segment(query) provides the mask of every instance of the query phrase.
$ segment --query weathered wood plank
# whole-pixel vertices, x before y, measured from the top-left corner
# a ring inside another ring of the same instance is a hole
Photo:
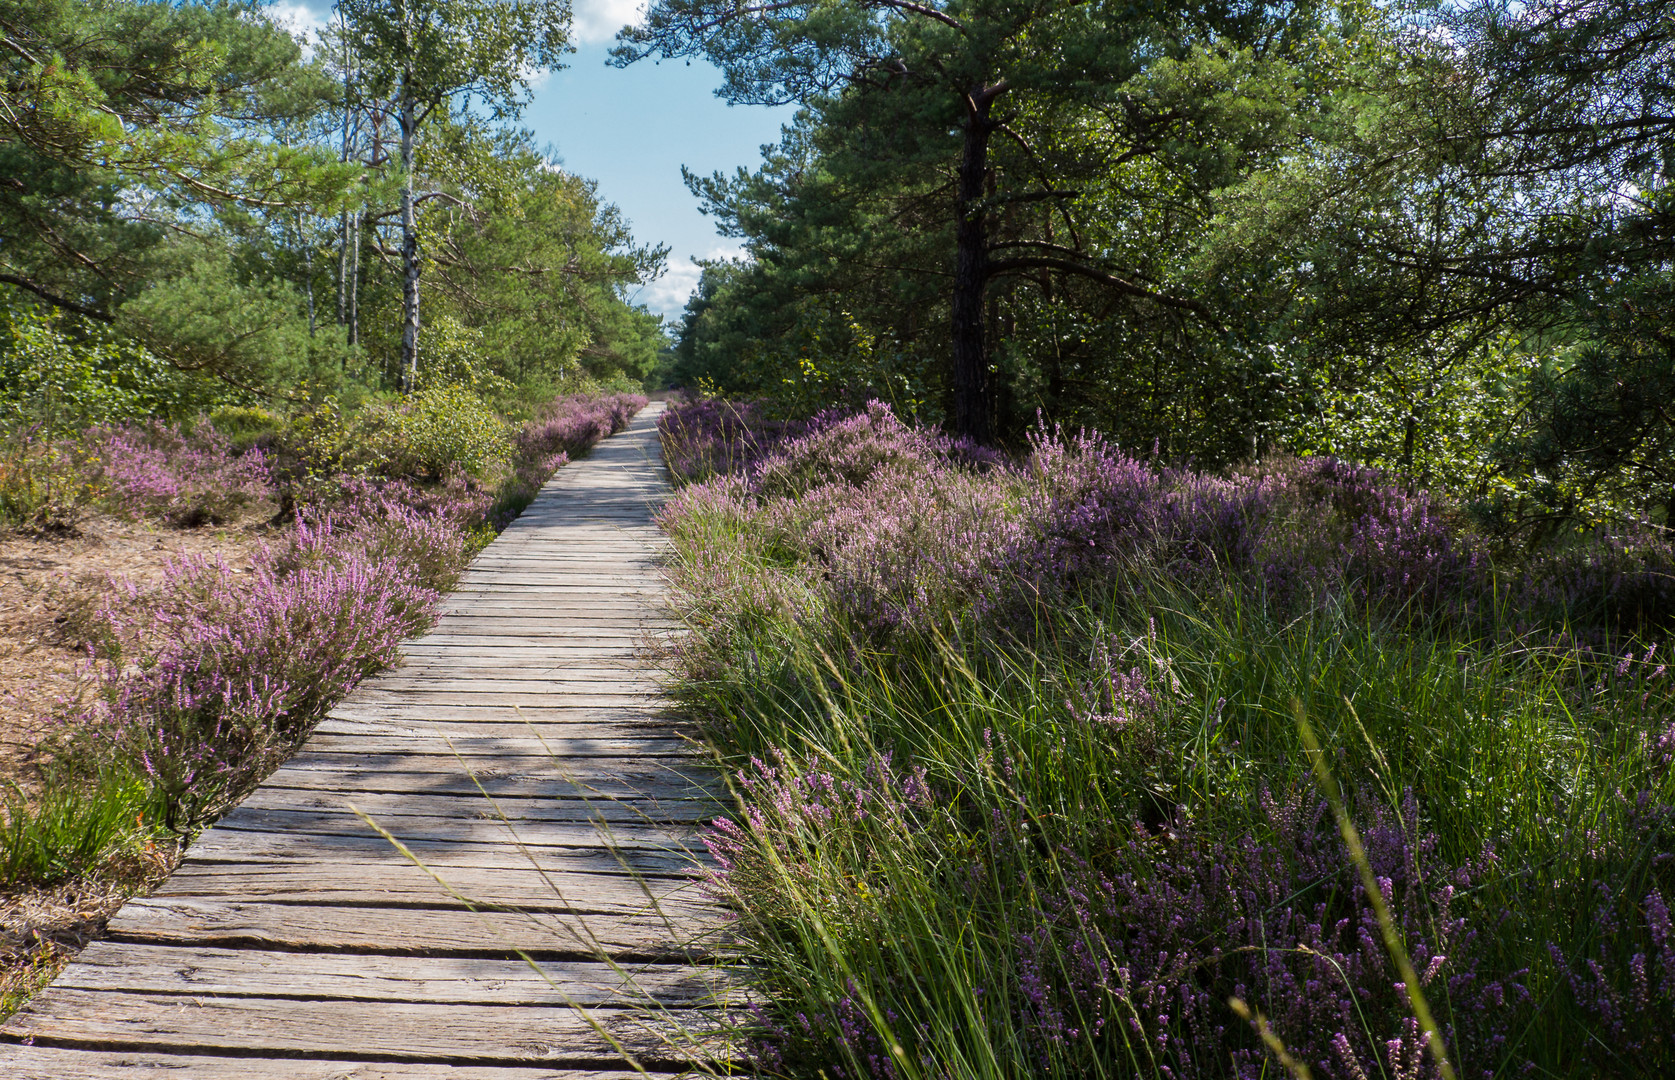
[[[495,822],[460,822],[452,838],[431,835],[446,831],[429,818],[427,824],[406,835],[390,830],[422,863],[439,869],[465,866],[490,868],[531,866],[551,872],[616,874],[629,872],[670,877],[693,871],[692,844],[645,839],[637,843],[627,838],[613,849],[602,836],[571,833],[568,842],[559,838],[564,832],[558,825],[542,830],[531,825],[510,829]],[[349,835],[346,830],[284,833],[229,827],[209,830],[189,850],[189,857],[198,862],[256,862],[284,860],[362,862],[405,862],[408,858],[371,830]]]
[[[667,715],[668,706],[650,702],[643,702],[628,706],[599,707],[572,703],[537,706],[511,706],[472,704],[433,704],[417,705],[375,701],[355,702],[345,701],[330,711],[330,716],[348,719],[363,718],[371,719],[402,718],[416,721],[456,719],[462,721],[485,719],[500,722],[516,722],[520,720],[579,723],[593,720],[623,722],[658,722]]]
[[[612,1070],[557,1068],[548,1066],[494,1067],[477,1064],[458,1065],[432,1062],[372,1062],[339,1060],[236,1056],[226,1057],[106,1050],[87,1050],[37,1046],[0,1046],[0,1070],[11,1080],[488,1080],[643,1080],[642,1073]]]
[[[697,825],[635,822],[599,823],[585,819],[512,819],[483,813],[484,808],[467,805],[462,797],[459,814],[442,816],[366,812],[375,824],[403,841],[430,841],[512,847],[520,843],[539,847],[623,849],[638,848],[694,853],[698,830]],[[279,833],[291,836],[378,836],[365,820],[346,807],[338,810],[277,810],[243,804],[216,822],[216,831]]]
[[[349,1046],[361,1053],[402,1060],[448,1059],[494,1064],[558,1062],[576,1067],[597,1063],[615,1069],[624,1061],[595,1024],[643,1063],[680,1064],[704,1053],[679,1044],[681,1027],[713,1033],[716,1020],[700,1011],[639,1015],[637,1010],[599,1009],[589,1018],[570,1008],[526,1008],[490,1005],[407,1003],[396,1009],[360,1002],[103,993],[53,987],[42,995],[39,1007],[15,1018],[10,1031],[38,1043],[180,1048],[187,1051],[250,1050],[284,1054],[339,1053]]]
[[[599,1007],[657,1003],[673,1007],[703,1007],[738,999],[724,970],[665,964],[613,965],[597,961],[526,961],[460,957],[437,958],[185,947],[104,941],[91,944],[55,984],[61,988],[89,991],[107,990],[159,994],[182,993],[274,998],[301,997],[371,1001]]]
[[[458,678],[471,688],[467,692],[473,695],[488,693],[544,697],[563,697],[573,695],[620,695],[636,699],[656,695],[657,689],[649,678],[619,669],[605,670],[597,674],[568,672],[560,669],[540,677],[533,677],[534,673],[494,672],[475,675],[463,674]],[[369,681],[357,691],[362,695],[403,696],[411,693],[434,694],[458,694],[462,692],[460,682],[445,678],[423,677],[404,671],[399,675],[384,676]]]
[[[473,776],[414,771],[318,768],[310,769],[284,769],[274,772],[265,783],[271,786],[307,790],[340,792],[348,790],[385,794],[402,793],[460,795],[486,794],[492,797],[588,798],[602,801],[636,799],[655,804],[676,800],[704,799],[714,793],[703,785],[672,780],[657,783],[643,778],[626,780],[608,775],[574,775],[567,780],[551,775],[499,775],[483,773]]]
[[[504,693],[484,691],[415,688],[390,691],[356,691],[356,703],[374,698],[386,704],[418,706],[457,704],[496,705],[523,708],[533,708],[560,703],[599,708],[636,707],[662,701],[655,689],[629,693],[590,692],[581,688],[563,688],[546,692]]]
[[[621,631],[615,635],[595,629],[573,630],[555,629],[546,634],[534,633],[525,628],[508,628],[505,633],[492,633],[493,626],[483,626],[464,631],[443,634],[433,633],[404,642],[402,648],[407,649],[429,645],[440,645],[452,647],[492,647],[519,646],[541,648],[561,647],[566,643],[595,643],[620,640],[637,643],[649,640],[648,636],[635,631]]]
[[[699,909],[664,905],[667,916],[625,909],[577,914],[518,911],[463,911],[459,908],[378,908],[336,905],[252,903],[193,898],[156,896],[126,905],[109,927],[108,938],[131,943],[162,943],[208,947],[361,952],[430,956],[482,955],[515,958],[521,953],[536,959],[615,957],[677,962],[690,956],[702,956],[708,939],[719,943],[724,928],[719,922],[708,928],[698,920]]]
[[[412,725],[398,731],[317,731],[308,744],[312,753],[340,753],[421,756],[487,756],[499,751],[520,757],[574,758],[630,756],[690,760],[694,754],[692,744],[679,738],[646,737],[638,740],[631,735],[585,735],[580,732],[598,730],[577,725],[511,729],[517,734],[485,735],[463,730],[457,732]]]
[[[188,860],[148,901],[180,901],[349,906],[364,908],[421,908],[459,912],[470,906],[591,916],[644,914],[656,907],[686,919],[705,907],[701,887],[679,878],[635,878],[613,874],[584,875],[562,878],[526,866],[517,868],[450,867],[434,869],[442,884],[427,871],[409,863],[316,860],[300,865],[290,861],[231,864]],[[387,944],[400,938],[399,928],[383,933]],[[124,930],[125,924],[113,924],[113,932]]]
[[[527,722],[466,719],[450,721],[420,720],[395,717],[386,719],[328,718],[317,727],[316,734],[323,749],[336,749],[329,740],[357,740],[400,737],[412,739],[420,752],[431,742],[439,740],[523,740],[531,742],[526,752],[541,752],[543,743],[560,757],[567,756],[559,744],[567,738],[604,745],[622,743],[623,748],[610,756],[626,756],[635,732],[654,732],[651,738],[660,740],[647,749],[655,752],[665,743],[686,746],[679,726],[642,720],[607,724],[592,724],[532,721]],[[594,756],[579,752],[574,756]]]
[[[264,785],[245,800],[241,808],[279,810],[341,810],[350,802],[374,816],[396,814],[418,817],[504,816],[512,820],[603,821],[610,823],[654,823],[705,822],[728,813],[727,807],[710,799],[666,799],[656,802],[633,799],[564,799],[501,797],[491,801],[475,793],[471,795],[435,795],[406,792],[396,794],[277,788]]]

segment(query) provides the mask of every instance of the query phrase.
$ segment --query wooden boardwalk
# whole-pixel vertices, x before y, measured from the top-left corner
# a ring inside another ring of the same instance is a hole
[[[331,713],[297,755],[195,844],[176,873],[153,897],[128,903],[96,942],[0,1034],[0,1075],[15,1080],[284,1078],[288,1080],[602,1080],[629,1076],[614,1041],[652,1070],[678,1072],[693,1055],[667,1033],[714,1026],[709,978],[685,961],[701,952],[719,922],[688,877],[697,822],[710,812],[709,782],[663,716],[644,657],[646,638],[669,628],[660,611],[659,538],[649,512],[667,490],[655,437],[655,405],[587,458],[560,470],[532,506],[471,565],[431,633],[407,645],[402,666],[367,682]],[[366,813],[431,869],[420,869],[352,810]]]

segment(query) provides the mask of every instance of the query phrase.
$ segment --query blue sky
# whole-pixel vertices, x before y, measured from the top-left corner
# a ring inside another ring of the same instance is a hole
[[[702,174],[757,164],[762,144],[778,142],[780,125],[790,120],[791,110],[727,105],[712,93],[722,80],[718,71],[702,61],[655,64],[647,60],[622,70],[605,65],[608,48],[617,28],[636,19],[642,0],[574,0],[573,40],[577,48],[564,69],[537,77],[531,104],[521,122],[552,148],[567,171],[599,181],[600,197],[618,205],[632,224],[637,240],[669,244],[668,270],[662,278],[641,289],[636,299],[653,311],[676,319],[699,276],[691,260],[737,254],[738,242],[717,235],[712,220],[702,215],[680,176],[683,164]],[[299,31],[321,24],[330,11],[326,0],[280,0],[271,10]]]

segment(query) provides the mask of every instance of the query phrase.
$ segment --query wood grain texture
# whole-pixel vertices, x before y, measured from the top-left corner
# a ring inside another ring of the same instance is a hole
[[[185,1054],[69,1049],[38,1046],[0,1048],[0,1062],[6,1066],[8,1080],[249,1080],[255,1076],[275,1080],[644,1080],[639,1072],[555,1067],[499,1067],[422,1062],[386,1062],[237,1056],[219,1057]]]
[[[703,892],[702,823],[720,813],[718,778],[666,716],[657,657],[676,626],[658,604],[664,585],[653,507],[666,491],[650,410],[623,433],[558,473],[527,511],[468,568],[431,631],[404,646],[404,664],[365,682],[336,707],[296,755],[196,842],[174,875],[150,897],[130,902],[61,978],[0,1030],[0,1076],[62,1080],[181,1077],[298,1080],[627,1080],[622,1051],[661,1071],[725,1057],[718,1012],[743,999],[708,958],[724,951],[728,923]],[[399,851],[366,818],[402,842]]]

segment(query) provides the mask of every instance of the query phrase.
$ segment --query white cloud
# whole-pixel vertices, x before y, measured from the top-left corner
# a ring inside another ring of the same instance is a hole
[[[573,4],[573,38],[577,44],[597,44],[610,41],[624,25],[639,22],[643,16],[644,0],[576,0]]]
[[[702,269],[693,258],[682,262],[671,261],[665,273],[657,280],[640,288],[633,301],[644,304],[651,312],[664,314],[671,323],[677,321],[687,301],[698,284]],[[742,246],[735,244],[723,245],[716,246],[700,257],[706,260],[739,259],[745,256]]]
[[[317,33],[325,28],[329,15],[329,6],[322,5],[319,9],[298,0],[277,0],[267,6],[265,12],[274,23],[285,28],[292,35],[311,45]]]

